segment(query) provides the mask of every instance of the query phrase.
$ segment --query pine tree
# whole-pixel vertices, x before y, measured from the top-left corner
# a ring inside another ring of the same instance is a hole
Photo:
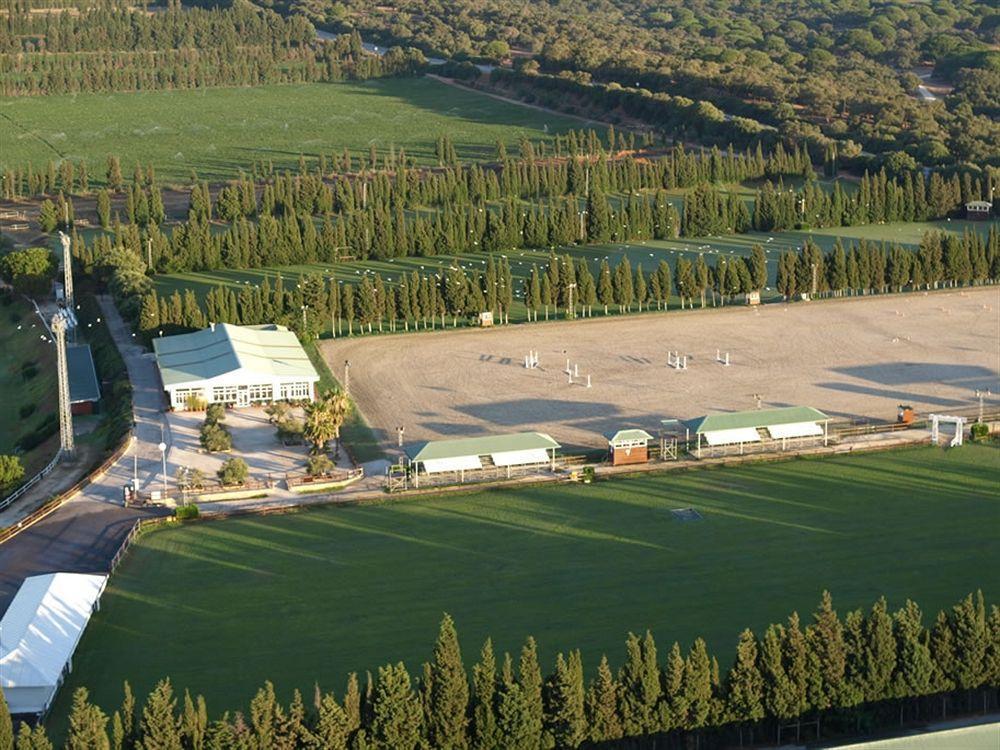
[[[47,735],[44,725],[40,724],[32,728],[22,721],[18,734],[16,746],[16,750],[53,750],[53,745]]]
[[[412,689],[410,676],[402,662],[379,668],[377,683],[375,687],[372,706],[371,739],[372,747],[381,750],[412,750],[420,745],[422,722],[422,710],[419,696]]]
[[[110,744],[106,729],[108,719],[99,708],[89,702],[89,694],[86,688],[80,687],[74,692],[65,745],[65,750],[109,750]]]
[[[682,691],[687,709],[685,729],[698,729],[705,726],[712,710],[712,680],[711,663],[704,640],[697,637],[685,662],[682,685]]]
[[[585,714],[589,740],[595,744],[619,739],[624,735],[618,710],[619,689],[606,657],[602,655],[597,674],[588,689],[585,701]]]
[[[893,620],[887,609],[886,598],[882,597],[873,606],[865,621],[864,646],[864,677],[863,681],[864,697],[865,702],[873,702],[884,699],[892,694],[891,684],[897,661],[896,644],[893,633]]]
[[[584,691],[582,663],[579,651],[572,651],[567,660],[561,653],[557,656],[555,673],[551,676],[546,687],[546,728],[553,739],[557,748],[576,748],[586,739],[586,718],[584,712]]]
[[[521,693],[527,721],[527,729],[529,737],[534,739],[529,740],[529,746],[534,747],[540,742],[543,726],[544,711],[542,695],[543,681],[537,655],[537,646],[534,638],[529,636],[522,648],[518,669],[518,686]]]
[[[480,660],[473,668],[473,684],[474,692],[472,718],[472,745],[475,750],[492,750],[498,743],[496,708],[495,707],[497,678],[496,671],[496,663],[491,640],[487,638],[480,652]]]
[[[14,731],[10,711],[4,695],[4,691],[0,687],[0,750],[12,750],[14,745]]]
[[[182,750],[178,721],[175,714],[176,702],[169,679],[160,680],[148,697],[142,712],[141,726],[143,750]]]
[[[655,645],[651,634],[647,631],[645,638],[641,640],[634,633],[629,633],[626,643],[626,660],[618,676],[620,706],[619,710],[625,735],[635,736],[656,731],[659,725],[657,707],[661,694],[660,677]]]
[[[457,749],[466,747],[466,729],[468,724],[469,686],[453,621],[446,613],[442,621],[430,668],[431,679],[427,720],[428,738],[435,747],[445,749]]]
[[[986,615],[982,592],[977,590],[976,595],[970,594],[953,608],[951,620],[955,644],[955,659],[954,680],[958,688],[970,691],[986,683],[986,660],[988,644],[988,631]]]
[[[843,627],[832,605],[832,599],[829,591],[824,591],[822,597],[820,606],[814,614],[814,621],[806,630],[806,640],[808,652],[810,689],[809,702],[816,709],[823,710],[840,705],[841,694],[844,688],[844,676],[846,665],[846,652],[843,636]]]
[[[535,726],[527,699],[522,688],[515,677],[511,658],[509,654],[505,654],[497,692],[497,724],[499,735],[502,739],[504,747],[537,749],[539,744],[539,727]]]
[[[182,712],[180,719],[180,735],[183,746],[190,750],[204,750],[208,725],[207,708],[203,696],[199,695],[196,699],[192,699],[189,691],[185,690]]]
[[[764,717],[764,680],[757,663],[758,657],[757,641],[751,630],[747,629],[741,633],[738,641],[735,661],[726,678],[726,690],[727,712],[731,719],[739,724],[741,746],[745,724],[753,725]],[[751,744],[753,740],[751,728]]]

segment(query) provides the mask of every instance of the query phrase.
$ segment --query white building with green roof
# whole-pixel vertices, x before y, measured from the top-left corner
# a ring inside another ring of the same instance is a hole
[[[153,346],[162,383],[173,409],[185,409],[192,399],[204,403],[220,403],[241,407],[282,400],[313,400],[319,376],[294,333],[279,325],[241,326],[226,324],[211,324],[208,328],[190,333],[153,339]]]
[[[814,408],[801,406],[790,406],[777,408],[714,414],[683,422],[689,444],[691,435],[696,436],[696,454],[700,459],[704,447],[712,455],[721,455],[737,449],[740,454],[753,450],[765,451],[781,450],[811,442],[821,442],[826,445],[829,438],[828,427],[831,417]]]

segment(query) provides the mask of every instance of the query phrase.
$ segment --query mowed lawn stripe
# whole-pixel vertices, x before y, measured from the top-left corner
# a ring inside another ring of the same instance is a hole
[[[210,522],[155,530],[142,539],[116,574],[75,658],[75,667],[52,715],[64,717],[73,687],[86,684],[100,703],[113,708],[125,678],[143,695],[160,676],[170,675],[176,687],[206,694],[212,713],[243,707],[263,680],[272,679],[284,696],[297,687],[309,694],[314,683],[340,690],[348,671],[373,669],[389,660],[405,660],[415,675],[430,652],[442,611],[455,616],[469,667],[487,634],[501,650],[516,650],[528,633],[537,637],[547,670],[556,651],[580,647],[589,671],[604,652],[618,664],[626,632],[652,629],[662,649],[703,635],[723,662],[731,658],[736,636],[744,626],[759,630],[796,609],[806,618],[828,587],[841,613],[885,594],[894,608],[911,596],[930,614],[978,587],[995,602],[1000,550],[994,536],[1000,517],[1000,452],[994,447],[969,446],[948,452],[933,448],[642,476],[590,485],[537,485],[355,507],[314,509],[291,515]],[[704,519],[680,524],[670,510],[695,508]]]

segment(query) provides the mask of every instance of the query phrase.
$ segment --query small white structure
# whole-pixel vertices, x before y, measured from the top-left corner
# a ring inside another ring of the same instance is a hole
[[[933,445],[938,445],[940,440],[940,423],[951,423],[955,424],[955,434],[949,444],[949,447],[958,447],[963,445],[964,427],[967,419],[963,417],[935,414],[931,414],[931,440]]]
[[[790,446],[795,447],[810,443],[828,444],[828,426],[830,419],[826,414],[810,407],[784,407],[771,409],[709,415],[685,422],[686,442],[690,443],[692,432],[696,437],[696,456],[701,459],[703,442],[711,455],[722,455],[736,451],[741,455],[747,452],[774,450],[785,450]]]
[[[269,403],[282,400],[314,400],[314,385],[319,381],[319,376],[294,333],[279,325],[241,326],[226,324],[211,324],[209,328],[191,333],[154,339],[153,345],[163,386],[174,409],[185,409],[192,396],[206,403],[221,403],[243,408],[255,403]]]
[[[0,685],[12,714],[41,716],[47,712],[64,677],[72,668],[72,657],[92,613],[97,610],[108,576],[57,572],[27,578],[21,586],[0,623]]]

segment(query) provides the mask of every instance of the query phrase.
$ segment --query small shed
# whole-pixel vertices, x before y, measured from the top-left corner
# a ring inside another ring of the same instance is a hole
[[[90,346],[85,344],[67,346],[66,352],[71,406],[72,415],[93,414],[95,406],[101,397],[100,389]]]
[[[609,446],[609,457],[613,466],[648,463],[648,443],[655,438],[643,429],[625,429],[606,435]]]
[[[966,218],[970,220],[989,220],[992,209],[992,204],[990,201],[978,200],[970,201],[965,204],[966,212]]]

